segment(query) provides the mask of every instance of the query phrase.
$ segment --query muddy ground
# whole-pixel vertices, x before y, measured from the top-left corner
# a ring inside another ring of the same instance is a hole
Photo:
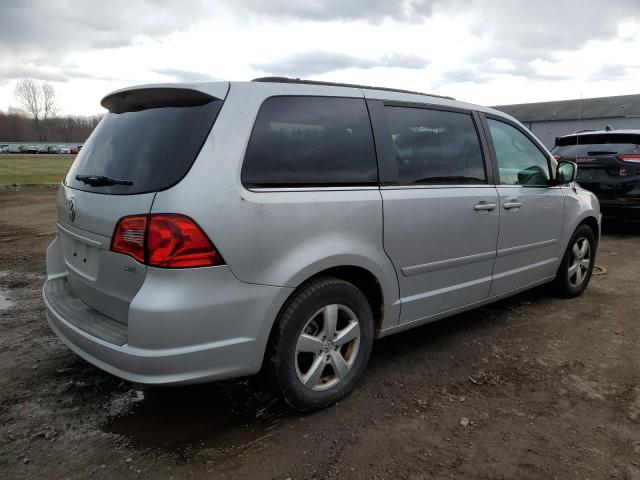
[[[44,252],[55,231],[54,207],[55,189],[0,190],[0,478],[192,478],[301,479],[305,478],[640,479],[640,227],[636,225],[607,225],[596,262],[609,272],[595,277],[583,297],[568,301],[553,298],[548,288],[540,288],[499,303],[385,339],[376,344],[364,383],[342,403],[317,413],[304,416],[290,411],[263,390],[255,379],[138,394],[127,384],[91,366],[72,353],[48,329],[40,297],[44,274]]]

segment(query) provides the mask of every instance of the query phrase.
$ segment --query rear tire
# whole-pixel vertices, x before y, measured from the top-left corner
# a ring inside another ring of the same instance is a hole
[[[582,294],[586,288],[590,280],[595,263],[596,249],[597,245],[595,235],[592,229],[588,226],[583,224],[578,227],[574,233],[567,247],[561,264],[558,270],[554,284],[556,294],[562,298],[573,298]]]
[[[269,348],[268,366],[277,391],[289,406],[303,412],[324,408],[340,400],[352,391],[362,377],[370,356],[374,337],[373,317],[370,305],[363,293],[352,284],[338,278],[324,277],[305,285],[288,301],[275,325]]]

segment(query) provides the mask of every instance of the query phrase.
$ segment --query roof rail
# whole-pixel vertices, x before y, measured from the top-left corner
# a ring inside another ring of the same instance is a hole
[[[456,100],[453,97],[426,93],[401,89],[392,88],[361,85],[355,84],[331,82],[312,80],[305,80],[297,78],[281,77],[274,76],[272,77],[264,77],[256,78],[251,81],[256,82],[281,83],[292,83],[313,85],[332,86],[377,90],[420,95],[440,98],[452,100]]]

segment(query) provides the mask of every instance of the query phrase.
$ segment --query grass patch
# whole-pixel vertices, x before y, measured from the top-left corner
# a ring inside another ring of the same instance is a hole
[[[76,155],[42,154],[0,154],[0,186],[58,184],[63,179],[70,167]]]

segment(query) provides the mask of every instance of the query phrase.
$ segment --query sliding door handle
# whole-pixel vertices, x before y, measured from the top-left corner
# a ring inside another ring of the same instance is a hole
[[[523,204],[519,202],[517,198],[509,198],[502,206],[506,209],[516,209],[521,208]]]
[[[480,202],[474,206],[474,210],[479,211],[491,211],[495,209],[497,205],[497,204],[493,203],[489,203],[484,201]]]

